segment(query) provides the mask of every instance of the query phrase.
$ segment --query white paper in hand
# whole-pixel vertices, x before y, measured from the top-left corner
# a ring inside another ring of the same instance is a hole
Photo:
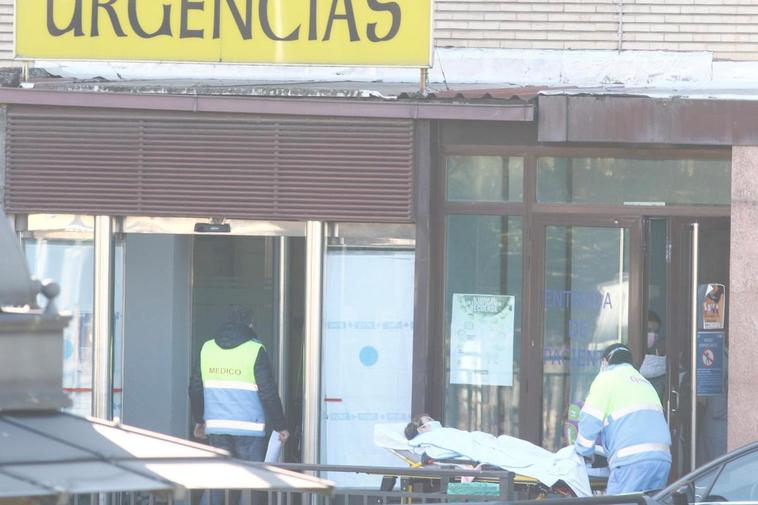
[[[282,444],[279,437],[279,432],[273,430],[271,436],[269,440],[265,457],[264,462],[271,463],[278,462],[280,456]]]

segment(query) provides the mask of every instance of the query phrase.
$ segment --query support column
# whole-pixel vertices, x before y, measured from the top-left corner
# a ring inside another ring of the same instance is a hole
[[[113,219],[109,216],[95,216],[94,236],[94,276],[93,353],[92,404],[92,415],[97,418],[108,419],[112,418],[113,344],[113,266],[114,262]]]
[[[304,384],[303,407],[303,436],[302,455],[303,463],[310,464],[315,464],[319,462],[320,413],[321,349],[322,311],[322,287],[324,256],[324,238],[325,228],[323,222],[309,221],[306,224],[306,264],[304,350]]]
[[[758,299],[758,277],[756,273],[755,259],[758,255],[758,161],[758,147],[754,146],[733,147],[732,156],[732,193],[730,259],[730,283],[727,300],[729,307],[728,402],[728,449],[732,450],[755,440],[755,428],[758,424],[758,398],[755,394],[755,386],[758,375],[755,365],[758,360],[758,348],[755,336],[758,332],[758,314],[755,304]]]
[[[279,245],[278,280],[278,319],[277,323],[278,345],[278,374],[277,381],[280,397],[284,405],[286,406],[288,386],[287,361],[289,346],[289,329],[288,325],[289,303],[288,289],[289,281],[289,237],[283,236],[278,238]]]
[[[415,282],[412,390],[412,406],[410,414],[415,415],[424,412],[430,412],[437,417],[442,413],[431,407],[432,397],[437,391],[430,387],[433,382],[430,375],[432,369],[431,358],[430,328],[432,316],[432,266],[431,262],[432,240],[432,218],[431,214],[432,200],[432,127],[430,121],[416,120],[415,143],[416,161],[414,182],[416,235],[415,248]]]
[[[6,140],[7,118],[7,105],[0,105],[0,152],[5,153],[6,151]],[[0,208],[4,209],[6,186],[6,157],[2,156],[0,159]]]

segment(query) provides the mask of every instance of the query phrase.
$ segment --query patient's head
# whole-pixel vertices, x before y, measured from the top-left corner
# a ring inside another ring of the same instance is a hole
[[[427,414],[420,414],[422,415],[415,416],[409,424],[405,427],[404,434],[408,440],[415,438],[418,434],[427,432],[441,427],[440,423]]]

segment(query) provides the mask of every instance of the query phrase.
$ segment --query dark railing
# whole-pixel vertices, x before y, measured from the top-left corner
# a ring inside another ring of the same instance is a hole
[[[169,493],[121,492],[123,493],[91,494],[69,496],[69,500],[49,499],[51,500],[39,499],[41,504],[97,505],[105,503],[112,505],[170,505],[206,503],[199,493],[188,494],[182,499],[176,499]],[[338,491],[331,497],[327,497],[295,492],[272,492],[260,493],[256,498],[252,497],[258,493],[249,490],[242,492],[241,505],[276,505],[293,504],[302,505],[329,504],[350,497],[349,504],[362,504],[382,503],[372,501],[372,493],[360,495],[354,490],[348,493],[343,489]],[[585,498],[573,498],[543,499],[539,501],[540,505],[657,505],[660,504],[648,496],[639,494],[616,496],[596,496]],[[454,499],[460,495],[453,495],[444,505],[535,505],[533,500],[507,501],[459,501]],[[441,495],[435,494],[429,497],[439,502]],[[398,501],[397,503],[422,503],[419,501]],[[229,493],[225,494],[225,503],[229,504]],[[418,495],[413,495],[410,500],[419,499]]]
[[[513,472],[500,470],[496,471],[469,470],[454,468],[413,468],[294,464],[276,464],[276,466],[298,472],[307,472],[323,478],[328,478],[336,474],[353,475],[359,474],[377,476],[377,486],[373,488],[361,488],[336,486],[331,497],[326,499],[326,505],[384,505],[393,504],[503,501],[513,500],[516,496]],[[275,502],[275,505],[292,505],[286,502]]]
[[[629,504],[636,505],[661,505],[657,501],[646,495],[642,494],[626,494],[615,496],[597,496],[581,498],[551,498],[540,500],[538,505],[625,505]],[[537,505],[532,501],[491,502],[479,504],[469,502],[465,505]],[[447,505],[457,505],[451,502]]]
[[[417,468],[376,467],[295,464],[283,463],[274,466],[294,471],[307,473],[323,478],[334,478],[335,474],[376,476],[377,485],[370,487],[354,487],[336,486],[331,494],[326,496],[313,493],[294,491],[260,491],[242,490],[239,505],[411,505],[415,504],[476,505],[525,505],[539,499],[541,505],[656,505],[655,501],[645,495],[595,496],[587,498],[578,498],[563,496],[534,479],[524,478],[508,471],[496,470],[472,470],[430,467]],[[208,492],[194,491],[183,496],[175,496],[171,493],[114,493],[106,495],[89,495],[69,496],[68,505],[201,505],[209,505]],[[230,500],[233,492],[225,491],[223,505],[238,505]]]

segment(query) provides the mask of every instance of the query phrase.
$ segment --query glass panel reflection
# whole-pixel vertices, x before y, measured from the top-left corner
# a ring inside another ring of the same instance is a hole
[[[537,201],[545,203],[571,203],[641,205],[729,205],[731,197],[731,166],[729,160],[711,160],[673,159],[667,160],[600,158],[539,158],[538,164]]]
[[[62,312],[69,312],[73,318],[64,331],[64,343],[63,388],[72,400],[73,404],[69,411],[78,415],[91,416],[92,377],[92,337],[94,248],[93,241],[67,240],[26,239],[24,243],[26,255],[32,277],[39,279],[52,279],[59,283],[61,290],[55,301],[57,309]]]
[[[521,217],[473,215],[449,215],[447,222],[447,247],[444,351],[447,389],[445,393],[444,424],[464,430],[478,430],[491,433],[519,436],[519,367],[521,331],[522,289],[523,222]]]
[[[320,463],[336,465],[393,466],[398,465],[397,457],[373,442],[377,423],[406,423],[410,421],[413,356],[413,323],[415,254],[413,250],[347,247],[337,247],[327,249],[324,277],[321,389],[324,400],[322,407]],[[381,480],[376,476],[333,472],[324,476],[341,486],[364,487],[379,486]]]
[[[485,156],[448,156],[447,161],[447,201],[511,202],[523,202],[523,175],[524,165],[523,158],[517,157]]]
[[[545,253],[543,380],[543,445],[552,451],[572,443],[575,436],[575,425],[569,415],[576,414],[588,392],[591,384],[599,370],[602,353],[606,346],[616,342],[628,343],[629,267],[629,234],[627,229],[571,226],[547,226]]]
[[[113,380],[112,403],[112,414],[113,418],[122,419],[123,391],[123,346],[124,324],[123,310],[124,304],[124,244],[123,240],[118,240],[115,245],[114,260],[114,302],[113,325]]]

